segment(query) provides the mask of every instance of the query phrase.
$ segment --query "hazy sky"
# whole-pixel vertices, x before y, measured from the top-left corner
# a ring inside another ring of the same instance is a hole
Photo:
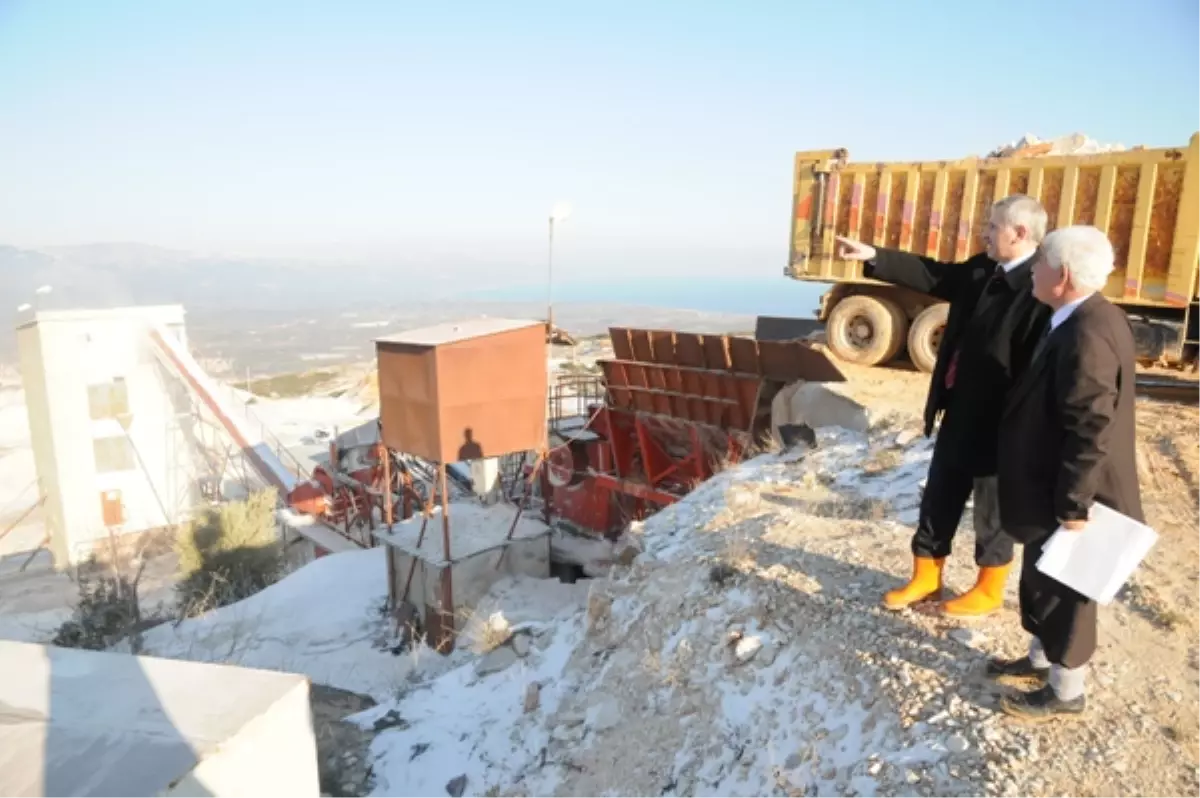
[[[1104,141],[1180,145],[1200,126],[1196,0],[1008,2],[860,2],[595,3],[207,0],[201,2],[0,0],[0,242],[24,246],[105,241],[136,241],[190,249],[268,255],[388,252],[458,253],[540,262],[545,245],[545,218],[555,199],[571,200],[576,211],[561,232],[565,266],[603,262],[670,275],[700,260],[779,275],[786,260],[792,155],[796,150],[847,146],[854,159],[928,159],[978,154],[1030,131],[1045,137],[1082,131]]]

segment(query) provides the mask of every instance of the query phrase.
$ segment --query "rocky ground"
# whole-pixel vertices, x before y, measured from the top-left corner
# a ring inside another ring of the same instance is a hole
[[[367,696],[314,683],[310,685],[310,703],[317,751],[321,793],[330,796],[360,796],[368,793],[372,783],[369,755],[369,745],[374,736],[373,731],[349,722],[345,718],[375,706],[375,701]]]
[[[1100,611],[1100,649],[1093,664],[1089,714],[1082,722],[1020,730],[1030,756],[1012,763],[1014,782],[1024,794],[1143,795],[1196,795],[1198,757],[1197,686],[1200,669],[1197,596],[1200,579],[1197,502],[1200,495],[1200,409],[1196,406],[1142,399],[1138,405],[1139,471],[1148,522],[1160,533],[1160,541],[1113,604]],[[928,377],[912,372],[846,367],[849,392],[877,411],[893,414],[893,419],[915,429]],[[1004,612],[972,626],[972,647],[999,653],[1018,654],[1024,645],[1016,607],[1014,574]],[[884,573],[900,575],[907,566],[903,533],[893,546],[867,548],[862,554]],[[969,526],[951,564],[951,587],[966,589],[972,579]],[[933,616],[912,614],[912,621],[931,632],[954,629],[955,625]],[[1053,755],[1054,767],[1043,765]]]
[[[822,430],[819,450],[768,457],[726,472],[646,522],[640,531],[643,555],[592,582],[586,613],[565,612],[554,624],[496,639],[496,650],[478,662],[414,685],[410,693],[358,717],[368,728],[389,712],[405,726],[380,732],[372,746],[377,794],[574,794],[1197,795],[1197,408],[1146,402],[1141,411],[1143,476],[1150,519],[1163,537],[1119,600],[1102,611],[1100,649],[1092,666],[1088,715],[1076,722],[1031,726],[1014,723],[997,710],[1004,689],[983,679],[984,660],[992,654],[1015,655],[1027,645],[1017,617],[1015,573],[1004,611],[971,625],[947,621],[928,608],[894,614],[879,607],[879,596],[908,576],[908,540],[932,446],[919,435],[918,415],[927,378],[913,373],[850,370],[849,391],[873,409],[874,423],[867,435]],[[950,591],[966,590],[974,578],[969,513],[947,578]],[[446,709],[456,705],[472,711],[460,719]]]

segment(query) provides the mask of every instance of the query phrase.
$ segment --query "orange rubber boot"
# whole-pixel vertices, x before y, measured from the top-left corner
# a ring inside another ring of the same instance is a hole
[[[909,583],[901,588],[886,593],[882,602],[887,609],[900,610],[941,591],[942,587],[942,575],[945,558],[936,558],[914,557],[913,575]]]
[[[964,618],[983,617],[1000,609],[1003,605],[1004,587],[1012,564],[993,567],[981,566],[975,586],[963,595],[943,603],[943,611],[948,617]]]

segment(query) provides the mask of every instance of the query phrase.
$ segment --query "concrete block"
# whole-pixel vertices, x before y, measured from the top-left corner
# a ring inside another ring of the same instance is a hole
[[[515,515],[514,508],[498,505],[485,507],[472,503],[453,503],[450,516],[451,560],[444,559],[441,517],[431,518],[426,534],[418,548],[420,517],[396,525],[392,532],[378,531],[376,536],[388,550],[390,582],[389,592],[394,604],[406,603],[412,606],[429,633],[433,627],[432,612],[460,619],[470,612],[501,577],[508,575],[550,578],[550,531],[546,526],[527,515],[516,526],[511,540],[506,539]],[[444,576],[449,571],[454,607],[442,608]]]
[[[239,795],[318,796],[319,790],[317,759],[309,705],[308,681],[304,676],[226,666],[0,641],[0,704],[8,721],[0,723],[0,795]]]

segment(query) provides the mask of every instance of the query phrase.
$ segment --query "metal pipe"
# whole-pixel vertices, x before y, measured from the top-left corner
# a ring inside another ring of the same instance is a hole
[[[446,467],[443,462],[439,467],[439,478],[442,494],[441,498],[443,511],[443,539],[445,566],[442,576],[442,630],[444,637],[444,641],[437,641],[438,650],[452,651],[455,631],[454,605],[453,598],[452,575],[453,569],[451,559],[449,503],[446,480]]]
[[[538,455],[530,475],[526,489],[523,494],[516,513],[505,539],[505,544],[502,548],[494,569],[498,570],[502,564],[507,551],[507,544],[511,541],[532,492],[533,481],[539,476],[544,467],[547,454],[544,451]]]
[[[419,533],[416,546],[416,550],[413,554],[404,590],[401,598],[401,602],[407,602],[411,585],[414,575],[419,552],[423,542],[430,515],[430,508],[427,504],[424,510],[424,518]]]
[[[38,508],[43,505],[47,497],[43,494],[37,501],[28,508],[0,533],[0,539],[5,537]]]
[[[554,230],[554,217],[552,214],[549,218],[548,264],[547,281],[547,336],[552,338],[554,327],[553,319],[552,300],[553,260]]]
[[[384,518],[389,532],[392,532],[393,516],[391,480],[390,453],[386,446],[381,442],[379,445],[379,451],[383,461],[384,505]]]

